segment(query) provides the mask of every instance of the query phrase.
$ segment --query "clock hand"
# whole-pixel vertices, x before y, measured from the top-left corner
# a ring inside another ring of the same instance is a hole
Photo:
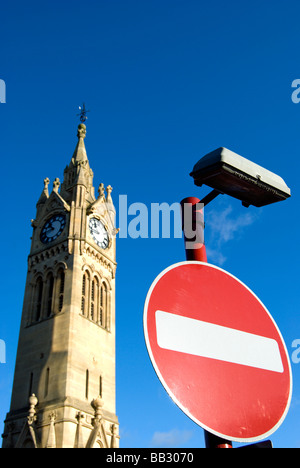
[[[52,222],[50,226],[50,227],[44,231],[47,233],[51,232],[55,232],[57,228],[56,226],[53,226]]]

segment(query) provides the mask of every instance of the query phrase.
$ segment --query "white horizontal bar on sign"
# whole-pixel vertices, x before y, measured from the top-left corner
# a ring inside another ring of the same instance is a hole
[[[283,366],[277,341],[273,339],[226,327],[177,315],[159,310],[156,310],[156,317],[157,341],[159,347],[165,349],[207,358],[209,358],[252,367],[280,373],[283,373]]]

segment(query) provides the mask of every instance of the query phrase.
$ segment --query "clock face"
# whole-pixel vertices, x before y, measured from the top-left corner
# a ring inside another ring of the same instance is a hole
[[[89,226],[90,232],[93,238],[97,245],[103,249],[107,248],[109,244],[109,238],[108,233],[102,222],[99,219],[95,218],[91,218],[89,221]]]
[[[64,215],[54,215],[47,221],[42,229],[40,237],[41,241],[45,244],[46,244],[55,240],[60,236],[63,231],[66,224],[66,219]]]

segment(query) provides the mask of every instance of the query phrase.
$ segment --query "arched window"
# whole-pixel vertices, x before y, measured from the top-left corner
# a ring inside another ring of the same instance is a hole
[[[48,395],[49,387],[50,374],[50,371],[49,366],[46,371],[45,386],[45,390],[44,395],[45,399]]]
[[[35,321],[39,321],[41,318],[42,307],[43,289],[43,281],[42,277],[38,277],[36,284],[35,293],[35,306],[34,304],[35,310],[35,315],[34,317]]]
[[[102,327],[107,328],[107,315],[108,295],[108,290],[107,286],[105,282],[104,281],[101,285],[100,291],[99,316],[99,322]]]
[[[103,382],[102,375],[100,375],[99,380],[99,395],[102,399],[103,394],[102,396]]]
[[[90,318],[93,322],[95,319],[95,281],[93,278],[91,285],[91,295]]]
[[[105,327],[109,332],[111,328],[111,296],[109,287],[106,284],[106,322]]]
[[[81,306],[81,314],[85,316],[86,317],[88,317],[89,305],[89,301],[90,281],[90,276],[88,272],[87,271],[83,274],[82,287]]]
[[[56,289],[58,297],[58,309],[59,313],[61,311],[63,307],[64,297],[64,288],[65,276],[64,271],[62,268],[58,271],[57,280],[57,285]]]
[[[87,400],[89,396],[89,370],[86,370],[86,375],[85,390],[85,396]]]
[[[81,305],[81,314],[84,315],[85,308],[86,294],[86,277],[84,273],[82,283],[82,288]]]
[[[54,278],[52,273],[50,273],[47,278],[46,289],[47,293],[46,298],[46,314],[48,318],[51,316],[52,312],[53,296],[54,282]]]
[[[92,321],[105,329],[110,330],[110,298],[109,287],[104,280],[101,284],[99,279],[96,275],[91,277],[89,272],[85,271],[82,278],[81,305],[81,314]]]
[[[91,284],[91,290],[90,311],[90,319],[95,322],[99,322],[98,312],[99,294],[99,281],[97,277],[94,277]]]

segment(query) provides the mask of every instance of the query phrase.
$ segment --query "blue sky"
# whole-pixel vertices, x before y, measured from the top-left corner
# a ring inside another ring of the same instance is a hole
[[[6,364],[0,364],[0,429],[9,406],[31,233],[30,221],[35,215],[35,205],[42,190],[44,177],[63,179],[63,170],[75,149],[78,107],[84,100],[90,110],[85,141],[96,189],[101,182],[114,188],[112,195],[117,208],[119,195],[127,195],[128,203],[175,203],[187,196],[204,196],[208,190],[195,187],[189,173],[202,156],[220,146],[226,147],[282,176],[292,191],[292,197],[287,201],[262,208],[243,208],[241,203],[226,196],[217,198],[205,211],[208,260],[230,272],[250,287],[266,306],[278,324],[291,357],[293,340],[300,339],[299,289],[299,208],[300,105],[292,102],[292,81],[300,78],[298,43],[300,4],[295,0],[210,1],[182,0],[109,0],[22,2],[13,0],[1,5],[1,45],[0,78],[6,82],[6,103],[0,103],[1,137],[2,258],[0,338],[6,342]],[[142,326],[144,301],[153,280],[165,267],[185,259],[183,239],[127,239],[117,240],[117,405],[122,447],[204,447],[203,431],[170,400],[152,368],[145,345]],[[276,447],[299,447],[300,387],[300,364],[292,363],[294,390],[290,412],[282,426],[271,438]]]

